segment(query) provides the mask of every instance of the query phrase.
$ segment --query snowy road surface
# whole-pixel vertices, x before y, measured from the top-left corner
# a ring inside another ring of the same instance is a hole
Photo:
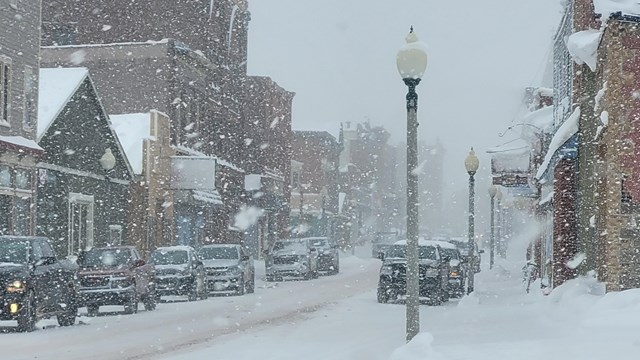
[[[0,336],[0,349],[21,349],[6,356],[4,350],[0,352],[2,360],[36,359],[145,359],[156,358],[166,353],[183,352],[188,348],[207,342],[215,343],[217,338],[226,334],[250,333],[252,329],[301,322],[311,313],[343,299],[369,291],[376,286],[379,261],[370,259],[362,260],[354,257],[343,261],[340,274],[309,281],[290,281],[274,284],[257,281],[256,293],[238,297],[211,297],[207,300],[195,302],[184,301],[160,304],[155,312],[141,311],[134,315],[110,314],[93,318],[81,317],[81,321],[88,324],[66,328],[52,327],[26,334],[6,330]],[[55,324],[54,320],[39,321],[40,327]],[[263,265],[256,264],[256,270],[263,272]],[[111,308],[119,311],[120,307]]]
[[[350,258],[344,260],[341,274],[310,281],[284,282],[272,288],[258,288],[255,294],[239,297],[220,297],[193,303],[183,302],[161,304],[156,312],[142,312],[136,315],[112,315],[81,319],[89,324],[63,328],[53,327],[27,334],[0,333],[1,359],[141,359],[186,360],[212,359],[223,360],[326,360],[426,360],[566,359],[571,360],[638,359],[640,349],[640,289],[602,295],[600,286],[591,280],[579,279],[557,289],[547,297],[536,291],[526,295],[520,283],[520,263],[500,263],[494,271],[485,270],[477,276],[476,294],[438,307],[421,306],[421,330],[434,336],[431,346],[422,333],[416,341],[392,356],[393,351],[404,343],[405,307],[401,304],[378,304],[374,298],[379,260]],[[53,322],[39,322],[44,326]]]

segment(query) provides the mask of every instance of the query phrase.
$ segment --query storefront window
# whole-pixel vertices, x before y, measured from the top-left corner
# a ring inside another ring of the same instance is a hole
[[[0,165],[0,186],[3,187],[11,187],[11,168],[5,165]]]
[[[31,198],[24,198],[16,197],[15,200],[16,216],[16,220],[14,232],[14,235],[30,235],[30,223],[31,213],[30,209],[31,203]]]
[[[17,169],[16,172],[16,188],[21,189],[27,189],[25,190],[31,189],[31,173],[29,170],[23,169]]]

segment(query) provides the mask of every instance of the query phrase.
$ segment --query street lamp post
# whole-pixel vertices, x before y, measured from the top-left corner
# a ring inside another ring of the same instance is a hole
[[[396,58],[397,67],[401,77],[408,88],[408,92],[406,96],[407,122],[407,261],[406,316],[406,340],[410,341],[420,331],[419,308],[419,277],[418,254],[418,178],[415,170],[418,164],[417,147],[417,131],[418,125],[417,114],[418,96],[414,89],[420,82],[427,65],[427,56],[426,47],[418,38],[411,27],[410,33],[406,37],[406,43],[398,52]]]
[[[499,188],[496,194],[497,205],[496,207],[497,219],[496,233],[497,243],[497,248],[499,255],[503,258],[507,257],[504,251],[504,247],[503,236],[504,236],[503,229],[503,216],[502,199],[503,195]]]
[[[474,291],[474,281],[475,269],[474,250],[475,246],[474,235],[474,212],[475,208],[474,203],[474,196],[475,198],[474,189],[475,181],[474,177],[479,167],[479,161],[472,147],[465,161],[465,166],[466,170],[469,175],[469,207],[468,230],[468,257],[469,261],[467,262],[469,267],[468,272],[468,282],[467,293],[469,294]]]
[[[498,191],[497,187],[494,185],[489,186],[490,205],[491,209],[490,220],[491,233],[490,240],[490,269],[492,269],[494,264],[495,252],[495,198]]]

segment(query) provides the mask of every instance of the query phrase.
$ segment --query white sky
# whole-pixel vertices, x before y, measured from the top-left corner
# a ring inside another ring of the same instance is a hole
[[[406,130],[405,99],[406,88],[399,77],[395,65],[395,56],[411,24],[429,48],[430,62],[422,83],[418,88],[419,101],[420,137],[430,143],[438,136],[446,148],[448,157],[445,173],[461,185],[466,181],[463,162],[470,145],[479,153],[506,140],[497,136],[511,122],[525,87],[539,84],[549,55],[550,41],[561,17],[560,0],[487,0],[483,1],[425,0],[249,0],[252,17],[249,34],[249,74],[269,75],[282,86],[295,92],[293,118],[295,129],[327,130],[337,135],[340,122],[370,120],[372,124],[383,125],[392,132],[394,141],[402,141]],[[488,177],[488,157],[481,155],[481,177]]]

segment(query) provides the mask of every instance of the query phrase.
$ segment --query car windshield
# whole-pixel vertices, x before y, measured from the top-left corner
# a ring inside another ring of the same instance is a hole
[[[392,258],[397,258],[406,259],[406,245],[391,245],[385,253],[385,257]],[[432,246],[419,245],[419,259],[432,260],[436,260],[436,248]]]
[[[24,241],[0,241],[0,265],[5,264],[27,264],[29,257],[28,255],[29,243]]]
[[[443,248],[442,249],[443,254],[453,260],[459,260],[458,252],[459,251],[455,249]]]
[[[330,243],[328,239],[311,239],[311,242],[312,246],[319,248],[328,248],[330,247]]]
[[[155,265],[182,265],[188,263],[188,255],[187,251],[183,250],[157,250],[152,255],[152,260]]]
[[[199,257],[203,260],[228,259],[239,259],[238,249],[235,247],[202,247],[198,252]]]
[[[274,244],[273,250],[277,252],[278,251],[306,251],[308,248],[306,240],[300,239],[296,239],[292,240],[278,241]]]
[[[79,265],[86,267],[121,267],[129,264],[132,258],[131,255],[131,251],[127,249],[114,249],[94,248],[81,255],[78,260]]]

